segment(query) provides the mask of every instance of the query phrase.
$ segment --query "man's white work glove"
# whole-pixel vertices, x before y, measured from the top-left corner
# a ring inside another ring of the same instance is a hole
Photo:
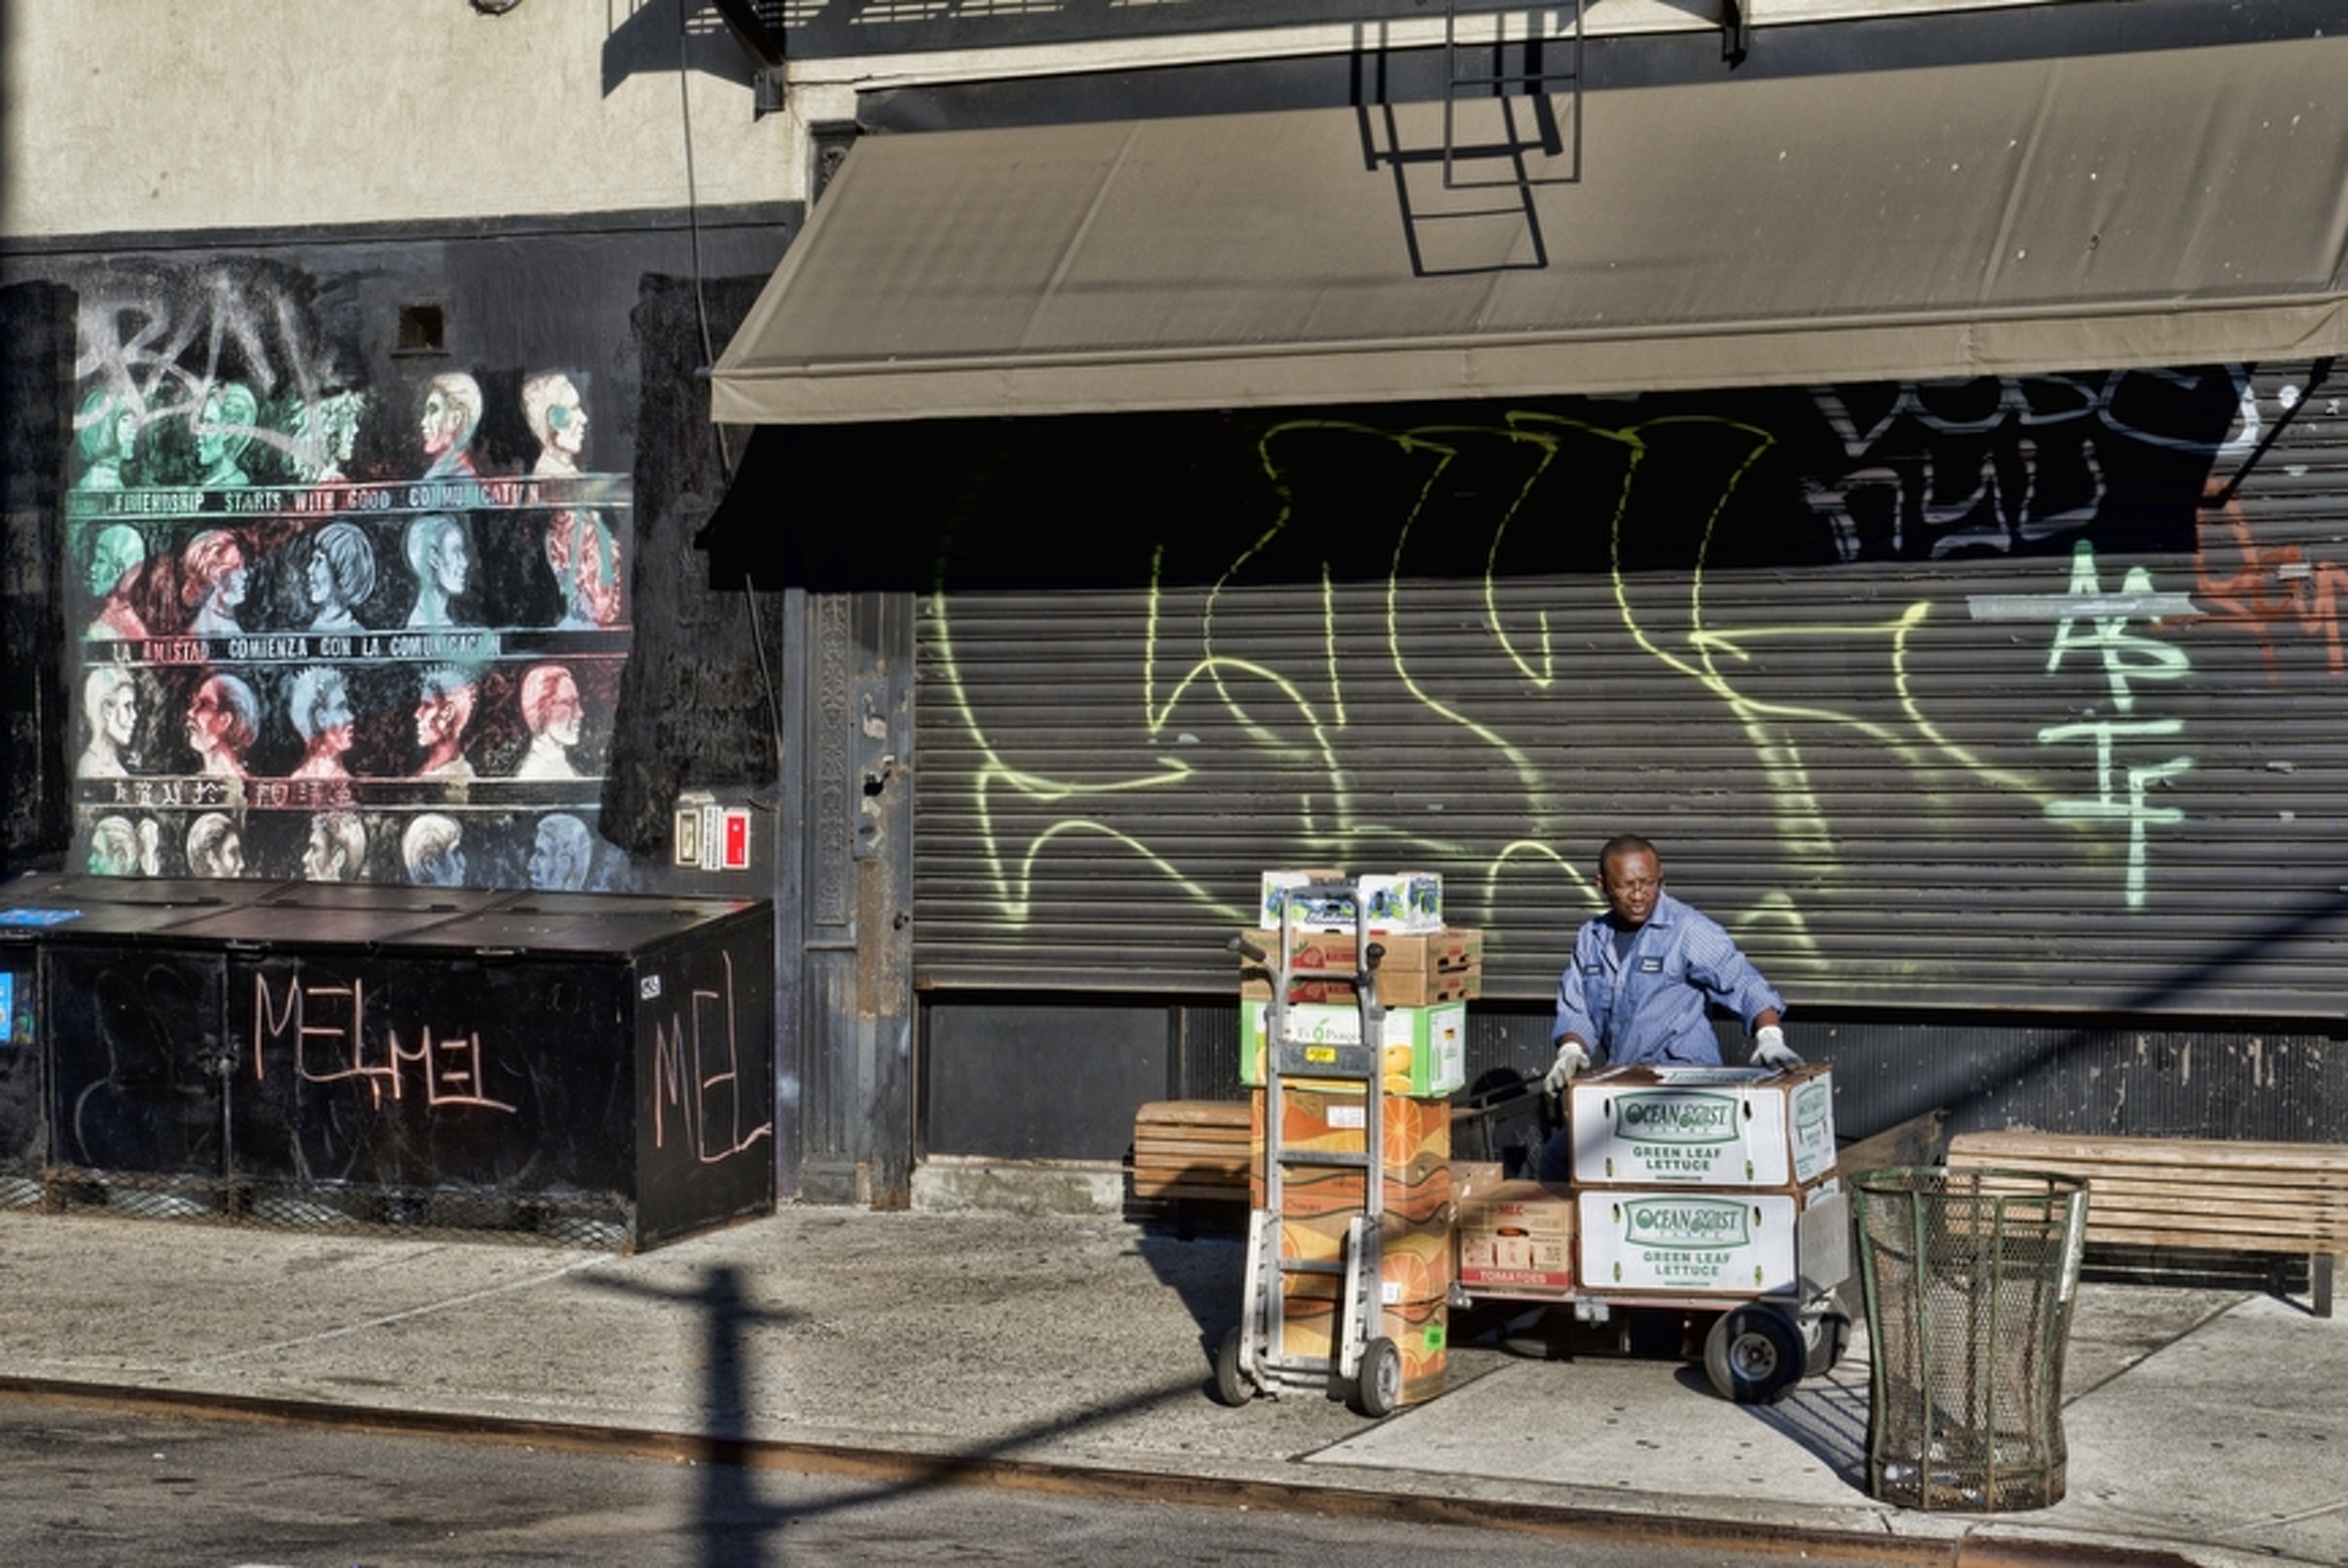
[[[1574,1040],[1568,1039],[1560,1042],[1554,1062],[1543,1080],[1544,1090],[1551,1096],[1562,1096],[1571,1079],[1587,1069],[1590,1064],[1589,1056],[1582,1045]]]
[[[1802,1058],[1785,1044],[1782,1027],[1771,1024],[1763,1026],[1755,1032],[1753,1049],[1751,1059],[1753,1065],[1778,1069],[1801,1066]]]

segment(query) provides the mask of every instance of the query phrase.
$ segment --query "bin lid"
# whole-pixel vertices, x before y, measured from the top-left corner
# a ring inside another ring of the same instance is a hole
[[[22,940],[79,940],[94,937],[139,939],[175,934],[192,919],[236,908],[265,893],[272,884],[206,879],[122,879],[36,873],[0,883],[0,938]]]
[[[623,957],[730,920],[760,906],[753,901],[611,895],[541,894],[518,895],[507,902],[411,932],[402,945],[434,949],[461,948],[479,953],[539,953]]]

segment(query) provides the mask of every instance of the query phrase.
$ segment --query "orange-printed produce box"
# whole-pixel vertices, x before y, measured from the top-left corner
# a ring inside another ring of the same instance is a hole
[[[1450,1197],[1451,1115],[1447,1102],[1388,1095],[1382,1100],[1382,1201],[1386,1210],[1415,1220],[1430,1220],[1446,1211]],[[1296,1086],[1311,1081],[1284,1084],[1281,1142],[1291,1152],[1352,1154],[1365,1153],[1367,1105],[1361,1093],[1335,1085],[1324,1089]],[[1365,1201],[1364,1173],[1340,1167],[1315,1167],[1290,1165],[1283,1177],[1285,1213],[1308,1214],[1362,1208]],[[1251,1093],[1251,1204],[1264,1207],[1263,1160],[1267,1143],[1265,1090]]]
[[[1381,1228],[1380,1323],[1374,1331],[1394,1341],[1402,1355],[1402,1404],[1415,1403],[1442,1391],[1447,1361],[1447,1312],[1450,1277],[1450,1234],[1447,1220],[1411,1222],[1389,1214]],[[1337,1330],[1342,1277],[1324,1275],[1287,1275],[1283,1296],[1285,1352],[1294,1357],[1329,1356]],[[1334,1215],[1282,1220],[1281,1253],[1287,1257],[1333,1261],[1342,1258],[1350,1216]]]
[[[1375,1332],[1394,1342],[1400,1353],[1402,1380],[1398,1403],[1404,1406],[1419,1404],[1444,1391],[1447,1368],[1447,1297],[1440,1296],[1413,1299],[1390,1298],[1383,1301]],[[1284,1299],[1283,1353],[1295,1357],[1334,1357],[1338,1328],[1338,1282],[1318,1276],[1293,1279]]]

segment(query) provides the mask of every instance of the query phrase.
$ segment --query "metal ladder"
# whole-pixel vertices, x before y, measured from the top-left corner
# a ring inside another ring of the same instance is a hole
[[[1469,6],[1464,14],[1472,22],[1491,21],[1488,69],[1461,59],[1463,52],[1481,54],[1483,44],[1461,45],[1462,9],[1458,0],[1446,0],[1444,49],[1445,94],[1443,111],[1443,182],[1444,189],[1517,188],[1537,184],[1567,183],[1578,177],[1580,162],[1584,0],[1570,0],[1571,32],[1553,32],[1553,18],[1565,6]],[[1462,146],[1456,110],[1463,98],[1506,100],[1513,95],[1531,100],[1539,136],[1533,145],[1512,132],[1497,141]],[[1569,158],[1565,174],[1543,177],[1528,173],[1523,157],[1528,145],[1539,146],[1544,156],[1553,160],[1568,152],[1568,139],[1559,131],[1552,99],[1558,85],[1566,86],[1566,117],[1571,127]],[[1465,160],[1506,160],[1507,175],[1487,179],[1461,179],[1457,165]],[[1553,67],[1545,63],[1550,44],[1567,45],[1568,63]],[[1511,40],[1509,23],[1522,17],[1521,36]],[[1510,66],[1512,50],[1522,65]]]

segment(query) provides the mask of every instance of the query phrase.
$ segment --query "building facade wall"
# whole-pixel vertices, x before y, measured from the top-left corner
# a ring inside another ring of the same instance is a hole
[[[230,815],[251,872],[308,877],[316,820],[354,807],[371,879],[415,880],[396,844],[422,816],[469,814],[468,882],[529,886],[550,812],[593,831],[595,886],[775,892],[782,931],[780,1157],[821,1164],[823,1195],[901,1197],[909,1150],[1095,1157],[1143,1079],[1188,1092],[1224,1053],[1222,940],[1262,866],[1417,860],[1445,870],[1458,917],[1498,931],[1480,1059],[1528,1064],[1544,1050],[1540,995],[1586,890],[1588,849],[1630,815],[1664,842],[1682,889],[1719,908],[1809,1006],[1807,1049],[1847,1049],[1888,1113],[1945,1084],[1901,1054],[1951,1046],[1985,1009],[2037,1009],[1985,1026],[1958,1073],[1976,1104],[2014,1105],[2049,1017],[2103,1031],[2067,1061],[2124,1057],[2120,1014],[2154,1014],[2161,1074],[2220,1011],[2256,1011],[2289,1036],[2293,1083],[2325,1072],[2338,887],[2320,845],[2335,826],[2340,412],[2305,366],[2186,367],[2170,377],[1788,391],[1774,399],[1524,409],[1312,410],[1269,424],[1149,423],[1100,480],[1055,427],[997,433],[1010,456],[847,432],[810,449],[826,506],[764,518],[773,535],[882,546],[771,601],[699,531],[742,454],[695,381],[796,231],[824,165],[859,123],[905,129],[1114,106],[1146,75],[1168,106],[1227,66],[1271,60],[1244,91],[1349,90],[1365,61],[1427,75],[1430,22],[1394,14],[1367,31],[1225,6],[1158,30],[1152,8],[913,17],[914,8],[776,8],[800,44],[765,115],[751,61],[707,7],[440,4],[370,26],[301,0],[190,8],[89,0],[7,11],[0,315],[5,320],[7,727],[7,863],[89,866],[105,819],[125,816],[141,871],[185,871],[198,818]],[[1114,1011],[1130,1050],[1075,1118],[1013,1094],[1003,1117],[921,1121],[924,1085],[1004,1082],[1054,1007]],[[105,636],[99,535],[124,523],[158,564],[224,530],[248,561],[251,625],[194,635],[180,565],[148,567],[141,638]],[[1715,24],[1674,6],[1592,7],[1616,74],[1726,70]],[[577,781],[525,780],[524,677],[560,653],[590,669]],[[456,628],[418,627],[407,526],[456,511],[479,572]],[[567,629],[553,519],[587,511],[612,523],[620,620]],[[215,672],[251,686],[264,721],[238,789],[206,781],[186,719]],[[420,778],[425,675],[475,664],[474,781]],[[423,405],[442,374],[483,391],[472,491],[430,491]],[[347,632],[318,631],[307,577],[324,530],[350,521],[374,550],[377,584]],[[294,683],[336,668],[353,710],[352,782],[304,780]],[[580,395],[592,483],[543,484],[523,386],[556,372]],[[746,872],[678,868],[675,807],[711,797],[746,807],[757,852]],[[121,778],[80,769],[95,672],[128,668],[134,715]],[[2135,5],[1991,7],[2048,48],[2154,23]],[[2248,1104],[2271,1033],[2218,1041],[2223,1101]],[[1801,22],[1912,23],[1937,6],[1817,4]],[[133,453],[113,490],[90,481],[127,408]],[[203,442],[251,456],[242,484],[204,484]],[[330,410],[356,414],[348,454],[322,436]],[[1976,608],[1988,598],[2047,606],[2006,623]],[[925,1038],[916,997],[957,1011]],[[1046,618],[1063,653],[1032,657]]]
[[[361,16],[290,0],[157,8],[130,0],[93,0],[87,4],[12,4],[6,17],[7,161],[0,164],[0,231],[11,238],[292,229],[319,226],[440,222],[780,203],[801,198],[794,116],[753,116],[747,57],[710,16],[680,36],[680,8],[668,3],[587,7],[533,1],[490,15],[458,0]]]
[[[1158,995],[1108,1025],[1072,1007],[1067,1025],[1098,1041],[1103,1082],[1162,1068],[1169,1094],[1232,1093],[1230,934],[1254,922],[1257,872],[1279,866],[1443,872],[1449,920],[1487,931],[1484,997],[1472,1010],[1471,1076],[1546,1065],[1550,996],[1579,921],[1597,912],[1596,847],[1618,830],[1657,839],[1677,892],[1721,917],[1787,995],[1797,1048],[1840,1065],[1844,1121],[1863,1132],[1938,1107],[1965,1124],[2281,1138],[2348,1134],[2334,1057],[2347,911],[2332,853],[2348,735],[2337,728],[2339,522],[2348,512],[2348,427],[2328,365],[2303,363],[1578,402],[1057,422],[928,440],[949,487],[918,509],[953,521],[923,572],[915,966],[932,1014],[931,1073],[1010,1083],[1060,992]],[[1098,1154],[1105,1134],[1063,1111],[1058,1155]],[[945,1148],[970,1153],[966,1117],[944,1108],[929,1123]]]

